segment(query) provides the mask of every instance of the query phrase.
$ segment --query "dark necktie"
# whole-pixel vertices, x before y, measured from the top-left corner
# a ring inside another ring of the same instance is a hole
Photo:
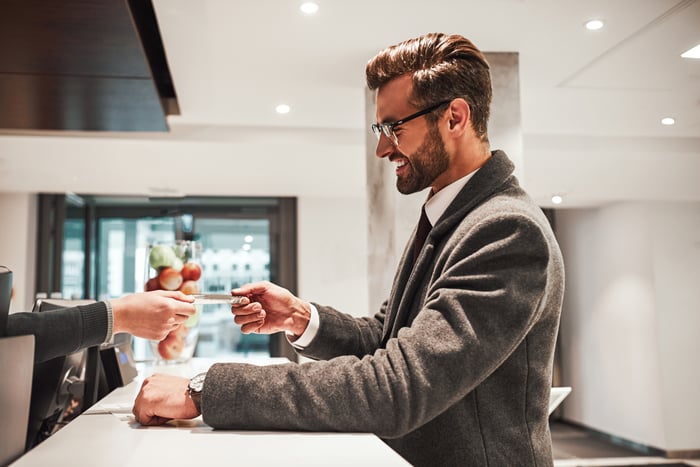
[[[413,245],[413,262],[415,262],[432,227],[432,226],[425,212],[424,206],[421,211],[421,214],[416,233]]]

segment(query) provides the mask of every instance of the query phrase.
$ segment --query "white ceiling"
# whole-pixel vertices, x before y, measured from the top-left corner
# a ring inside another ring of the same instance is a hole
[[[96,151],[146,167],[150,162],[129,159],[142,148],[143,153],[178,151],[176,143],[195,144],[200,163],[221,163],[227,150],[215,145],[224,142],[267,159],[247,162],[245,167],[268,172],[269,177],[251,178],[243,193],[216,190],[216,177],[192,182],[185,194],[299,194],[308,184],[273,180],[276,165],[281,178],[302,164],[300,156],[292,163],[281,148],[297,139],[306,139],[298,153],[308,153],[313,166],[329,166],[329,172],[316,172],[311,194],[338,189],[338,168],[350,170],[343,151],[330,155],[327,147],[314,154],[313,143],[333,145],[334,140],[364,149],[365,127],[364,92],[364,63],[380,49],[407,38],[433,31],[464,34],[485,52],[519,52],[525,184],[543,206],[552,193],[562,193],[570,206],[629,200],[700,200],[700,72],[700,60],[682,59],[679,54],[700,43],[700,0],[461,0],[402,1],[362,0],[317,0],[320,8],[314,17],[299,13],[299,0],[153,0],[182,114],[169,119],[171,135],[111,134],[95,138],[80,134],[49,135],[25,134],[0,136],[0,191],[119,191],[118,185],[108,181],[90,183],[76,172],[76,164],[100,177],[121,173],[93,160]],[[153,184],[126,173],[132,191],[154,190]],[[582,24],[593,17],[606,21],[604,30],[588,32]],[[348,183],[347,192],[363,188],[362,172]],[[276,115],[274,106],[283,102],[292,106],[290,114]],[[261,156],[267,134],[279,141]],[[659,120],[667,115],[676,118],[675,126],[662,126]],[[252,183],[275,183],[275,189],[257,189]],[[56,165],[56,152],[66,162]]]

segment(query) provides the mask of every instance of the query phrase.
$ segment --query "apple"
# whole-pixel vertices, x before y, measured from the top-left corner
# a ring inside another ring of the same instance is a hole
[[[184,265],[183,261],[180,258],[176,257],[172,262],[171,267],[175,270],[179,272],[181,271]]]
[[[184,325],[186,324],[180,324],[177,328],[170,332],[169,334],[175,334],[180,337],[184,340],[189,332],[189,328]]]
[[[201,305],[195,305],[196,312],[192,315],[185,321],[184,326],[187,328],[192,328],[198,323],[201,312]]]
[[[158,343],[158,352],[163,359],[168,360],[176,359],[182,351],[185,343],[184,338],[175,332],[170,332],[167,337]]]
[[[152,268],[157,270],[163,267],[172,267],[177,257],[172,247],[164,245],[155,245],[151,250],[149,254],[149,263]]]
[[[197,282],[192,280],[185,280],[180,287],[179,290],[185,294],[190,295],[196,294],[199,293],[199,290]]]
[[[183,281],[182,275],[177,271],[170,267],[165,267],[159,272],[158,279],[159,283],[163,289],[168,290],[177,290],[181,285]]]
[[[182,276],[185,281],[189,280],[196,281],[200,279],[202,272],[201,267],[196,263],[192,262],[188,262],[184,264],[184,265],[181,271]]]
[[[151,277],[146,283],[144,289],[146,291],[160,290],[161,288],[158,278],[159,277]]]

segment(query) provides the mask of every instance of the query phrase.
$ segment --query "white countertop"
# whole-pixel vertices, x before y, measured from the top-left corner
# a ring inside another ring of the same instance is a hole
[[[214,430],[202,422],[201,418],[185,421],[172,421],[161,427],[145,427],[135,422],[130,410],[136,395],[144,378],[155,371],[190,376],[205,370],[219,359],[194,359],[186,364],[151,367],[140,365],[138,377],[128,385],[114,391],[38,446],[15,462],[12,467],[42,466],[100,467],[173,466],[352,466],[362,465],[405,466],[409,464],[373,434],[239,431]],[[286,359],[258,359],[244,362],[258,364],[284,363]]]

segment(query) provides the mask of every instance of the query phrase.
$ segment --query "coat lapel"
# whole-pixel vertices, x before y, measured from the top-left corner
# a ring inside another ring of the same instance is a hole
[[[411,324],[407,321],[412,312],[419,310],[423,307],[421,292],[426,293],[420,287],[425,281],[435,260],[436,248],[444,237],[454,230],[457,224],[473,209],[496,191],[512,176],[514,165],[502,151],[494,151],[489,159],[459,193],[429,233],[421,253],[413,264],[411,247],[416,234],[414,230],[403,253],[390,295],[387,310],[387,315],[383,329],[382,347],[384,347],[389,339],[396,336],[400,328]],[[415,303],[420,296],[421,303]],[[517,183],[514,177],[512,182]]]

